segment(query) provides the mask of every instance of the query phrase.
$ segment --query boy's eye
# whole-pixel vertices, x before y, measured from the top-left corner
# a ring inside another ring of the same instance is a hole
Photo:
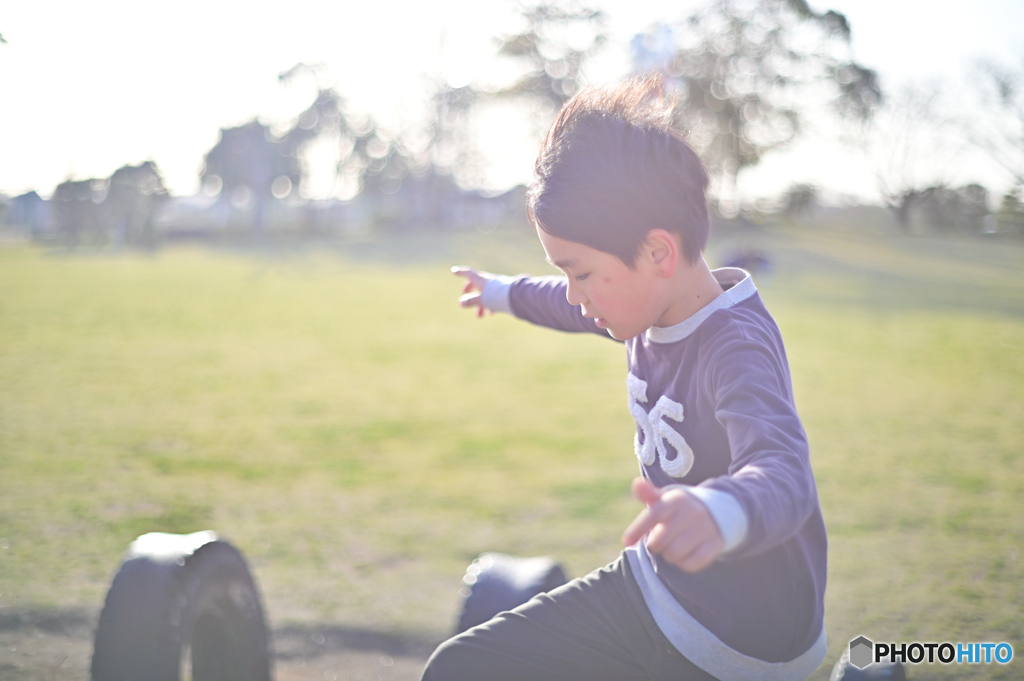
[[[585,274],[577,275],[573,278],[577,281],[582,281],[586,279],[589,275],[589,273]]]

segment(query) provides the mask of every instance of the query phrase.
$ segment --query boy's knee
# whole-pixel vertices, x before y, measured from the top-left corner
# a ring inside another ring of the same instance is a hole
[[[460,637],[454,637],[444,642],[437,647],[427,662],[420,681],[454,681],[472,678],[465,673],[469,670],[467,663],[467,646],[460,641]]]

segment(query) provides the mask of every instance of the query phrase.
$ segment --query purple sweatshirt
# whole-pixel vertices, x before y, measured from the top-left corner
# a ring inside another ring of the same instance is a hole
[[[729,267],[713,272],[726,292],[686,320],[671,327],[655,327],[625,342],[628,359],[627,387],[630,411],[637,423],[635,450],[643,475],[659,486],[685,484],[707,505],[722,532],[726,550],[709,568],[694,574],[686,573],[640,545],[626,550],[635,577],[658,626],[686,657],[719,679],[805,679],[823,661],[826,650],[823,622],[827,540],[809,460],[807,439],[795,409],[788,363],[778,327],[764,306],[748,273]],[[483,304],[531,322],[563,331],[608,334],[566,301],[564,277],[502,278],[486,287]]]

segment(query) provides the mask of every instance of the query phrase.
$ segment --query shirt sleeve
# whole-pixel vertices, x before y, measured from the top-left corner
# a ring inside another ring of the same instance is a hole
[[[606,329],[599,328],[593,319],[584,317],[580,306],[569,304],[566,295],[567,284],[565,278],[560,276],[524,277],[516,279],[511,285],[509,292],[510,311],[517,317],[537,325],[572,333],[592,333],[611,338]]]
[[[817,494],[811,469],[807,439],[795,409],[786,361],[780,340],[742,338],[717,347],[707,376],[716,404],[715,416],[725,429],[731,453],[728,475],[704,481],[702,485],[731,495],[743,509],[746,522],[744,541],[730,553],[730,558],[756,554],[778,545],[798,532],[817,506]]]
[[[745,512],[736,499],[729,493],[710,487],[699,487],[688,487],[689,492],[695,496],[705,505],[715,522],[723,539],[723,553],[728,553],[740,545],[746,536],[748,523]]]
[[[510,303],[510,294],[513,283],[516,281],[517,277],[505,275],[497,275],[488,281],[481,293],[481,303],[487,309],[493,312],[499,312],[512,314]]]

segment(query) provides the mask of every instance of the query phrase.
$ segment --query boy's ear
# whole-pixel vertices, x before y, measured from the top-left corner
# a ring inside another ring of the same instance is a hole
[[[653,229],[648,232],[645,242],[643,254],[655,268],[659,275],[669,279],[674,274],[679,258],[680,247],[674,235],[663,229]]]

